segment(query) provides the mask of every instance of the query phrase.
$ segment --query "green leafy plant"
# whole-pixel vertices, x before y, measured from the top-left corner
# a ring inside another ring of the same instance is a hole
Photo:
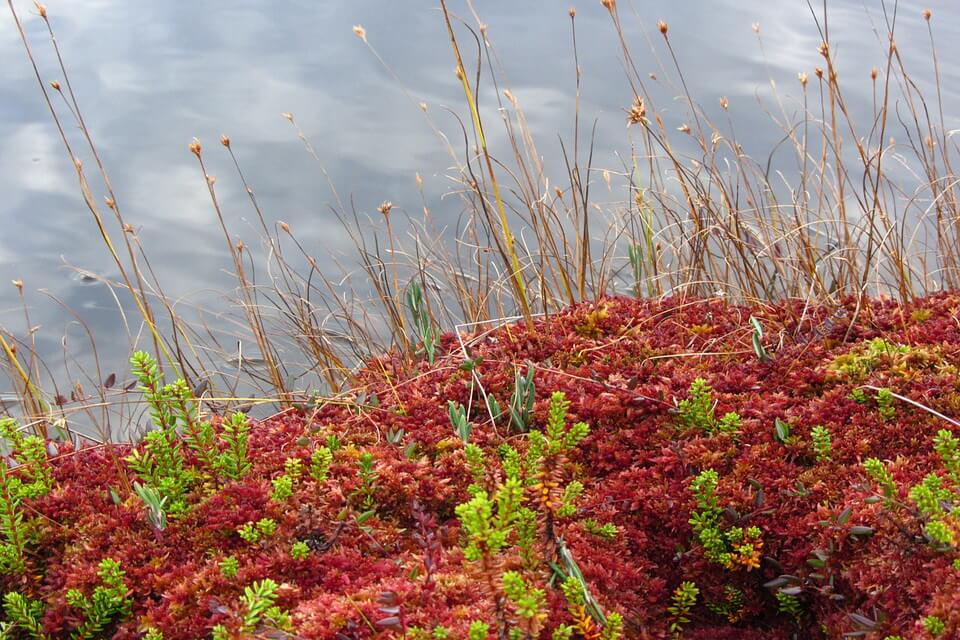
[[[679,424],[685,429],[698,429],[710,435],[717,433],[737,433],[741,427],[741,418],[736,412],[728,412],[718,420],[715,415],[715,405],[712,388],[704,378],[697,378],[692,382],[688,392],[688,397],[680,401],[677,407]]]
[[[34,435],[24,435],[17,421],[8,417],[0,418],[0,438],[7,441],[10,451],[10,455],[18,466],[17,477],[19,478],[18,493],[21,498],[26,499],[37,498],[48,494],[53,485],[53,481],[44,441],[41,437]]]
[[[304,560],[310,555],[310,547],[304,541],[297,541],[292,545],[290,553],[291,557],[295,560]]]
[[[532,363],[528,363],[526,375],[521,374],[519,368],[515,369],[514,380],[514,388],[510,399],[509,412],[512,427],[524,433],[529,430],[535,397],[535,369]]]
[[[924,628],[929,634],[935,638],[942,636],[946,629],[946,625],[942,619],[933,615],[923,618],[922,623]]]
[[[831,434],[824,426],[818,425],[811,428],[811,437],[813,449],[818,462],[826,461],[830,459],[831,451]]]
[[[448,403],[448,415],[452,426],[457,436],[465,443],[467,443],[472,429],[472,426],[466,415],[466,411],[462,404],[449,400]]]
[[[236,557],[232,556],[229,556],[220,561],[219,566],[221,573],[225,578],[232,579],[237,576],[239,569],[239,563]]]
[[[374,455],[369,452],[363,452],[357,462],[357,470],[359,483],[352,495],[358,500],[360,507],[363,511],[375,511],[377,505],[376,496],[378,488],[377,482],[379,475],[376,466]]]
[[[791,616],[794,620],[799,621],[802,615],[803,611],[801,602],[798,596],[792,593],[787,593],[782,590],[778,590],[775,595],[778,605],[778,611],[782,614]]]
[[[91,596],[87,597],[79,589],[72,589],[67,592],[66,598],[69,605],[80,611],[83,620],[70,637],[76,640],[103,637],[102,633],[109,624],[120,621],[130,615],[132,604],[127,595],[128,591],[124,581],[125,574],[119,563],[109,557],[100,562],[98,575],[102,584],[96,586]]]
[[[408,288],[406,295],[407,307],[413,321],[414,329],[421,344],[421,348],[430,364],[434,364],[436,347],[439,343],[439,336],[432,323],[428,307],[420,283],[413,280]]]
[[[276,531],[277,525],[276,521],[270,518],[263,518],[255,523],[249,522],[240,527],[237,531],[241,538],[245,541],[251,544],[256,544],[273,536]]]
[[[618,533],[618,529],[613,523],[606,523],[602,525],[592,518],[587,518],[582,521],[584,528],[588,533],[607,540],[615,539]]]
[[[241,412],[234,412],[227,421],[222,422],[222,433],[221,437],[226,446],[222,453],[217,457],[216,468],[219,473],[231,479],[239,480],[251,469],[251,463],[247,460],[247,455],[250,424],[247,415]]]
[[[683,628],[690,622],[689,613],[695,605],[699,594],[699,588],[692,582],[684,581],[675,589],[671,598],[672,604],[667,608],[671,618],[669,625],[669,631],[672,638],[679,640],[683,635]]]
[[[706,559],[730,569],[741,567],[748,569],[758,568],[762,546],[761,531],[756,527],[745,528],[734,526],[726,528],[722,526],[722,511],[716,496],[716,491],[719,484],[719,476],[715,470],[704,470],[691,482],[691,491],[697,503],[697,511],[693,512],[689,521],[699,541],[703,546]]]
[[[285,462],[285,473],[272,480],[272,490],[271,499],[276,502],[284,502],[292,496],[295,483],[302,475],[302,460],[299,458],[288,458]]]
[[[149,523],[158,531],[163,531],[167,525],[167,517],[163,507],[168,498],[160,494],[158,490],[153,487],[134,482],[133,487],[135,492],[147,509],[147,518]]]
[[[889,389],[884,388],[877,390],[876,397],[876,401],[881,418],[886,421],[892,420],[896,414],[896,408],[894,405],[895,399],[892,393]]]
[[[320,446],[311,453],[310,476],[319,483],[324,483],[328,477],[330,466],[333,460],[333,451],[328,447],[324,446]]]
[[[279,584],[268,578],[246,586],[240,600],[243,610],[239,623],[240,636],[245,637],[256,632],[262,626],[285,632],[292,631],[292,622],[289,614],[280,609],[275,603],[278,597]],[[221,624],[214,627],[212,634],[213,640],[227,640],[236,637],[230,633],[226,626]]]
[[[11,629],[21,629],[33,640],[46,640],[49,636],[45,633],[42,622],[44,607],[43,603],[37,600],[32,600],[17,592],[9,592],[3,596],[3,610],[9,622]]]
[[[960,514],[955,506],[960,504],[960,441],[948,430],[941,428],[933,438],[933,448],[942,462],[946,473],[945,477],[933,472],[929,473],[918,483],[909,489],[908,497],[916,507],[918,514],[924,523],[924,532],[930,541],[945,550],[956,547],[958,541],[956,532],[960,529]],[[864,467],[870,477],[880,488],[885,508],[896,509],[902,507],[897,501],[899,492],[890,472],[880,460],[873,458],[864,461]]]
[[[21,480],[8,472],[6,461],[0,460],[0,533],[2,537],[0,544],[0,571],[12,574],[22,572],[25,568],[25,551],[29,535],[21,507],[24,493]]]
[[[561,585],[561,589],[567,602],[568,611],[574,623],[570,626],[564,625],[560,627],[560,635],[554,637],[571,637],[575,632],[584,638],[596,638],[602,640],[617,640],[622,636],[623,628],[623,622],[620,614],[613,612],[606,616],[601,625],[589,611],[587,596],[582,579],[572,576],[568,576]]]
[[[546,594],[543,589],[535,588],[526,582],[519,572],[509,571],[503,574],[502,580],[504,593],[511,604],[517,620],[513,636],[525,638],[538,638],[547,614],[546,609]]]
[[[758,359],[762,362],[767,362],[771,359],[768,353],[762,343],[763,331],[760,321],[754,316],[750,316],[749,321],[752,328],[752,335],[751,339],[754,352]]]

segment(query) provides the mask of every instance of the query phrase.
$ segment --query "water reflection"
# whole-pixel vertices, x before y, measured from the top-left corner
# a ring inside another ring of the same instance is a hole
[[[214,312],[223,298],[210,292],[230,289],[229,259],[198,168],[186,145],[195,135],[207,144],[209,168],[233,230],[255,244],[257,220],[216,139],[228,133],[269,220],[287,220],[316,255],[350,254],[348,240],[329,209],[333,199],[319,170],[281,113],[294,112],[339,192],[366,213],[388,198],[401,210],[416,214],[422,205],[413,175],[423,175],[425,200],[440,222],[454,221],[461,205],[442,196],[452,187],[445,175],[452,161],[422,115],[351,31],[352,24],[364,24],[371,42],[454,141],[459,138],[454,119],[440,108],[446,104],[463,113],[443,23],[434,1],[394,2],[277,1],[132,3],[115,0],[50,1],[49,10],[79,98],[127,218],[137,227],[166,291]],[[128,339],[110,290],[84,281],[73,266],[108,277],[117,276],[77,188],[76,176],[63,150],[8,15],[0,47],[0,216],[0,282],[23,278],[34,324],[41,326],[40,352],[61,373],[61,334],[69,333],[68,348],[84,351],[72,318],[56,300],[35,292],[42,287],[75,311],[95,331],[106,368],[123,371]],[[783,133],[761,111],[773,107],[770,79],[777,85],[787,113],[798,112],[796,74],[819,65],[819,37],[806,3],[799,0],[753,3],[711,0],[618,3],[639,70],[678,80],[655,24],[665,19],[688,87],[709,112],[719,113],[719,96],[730,100],[729,118],[748,154],[765,154]],[[573,116],[574,64],[567,5],[548,0],[476,2],[510,86],[540,142],[549,174],[560,175],[559,134],[569,137]],[[582,120],[597,123],[595,165],[619,167],[616,153],[629,154],[622,109],[631,101],[609,17],[598,1],[577,2],[577,34],[583,78]],[[830,27],[841,74],[851,77],[846,97],[854,113],[870,113],[870,67],[883,62],[885,13],[880,1],[832,1]],[[932,3],[947,107],[957,104],[960,8],[944,0]],[[932,77],[928,37],[919,2],[899,2],[898,42],[905,61],[929,90]],[[29,2],[16,2],[45,80],[60,79],[42,24]],[[0,286],[0,325],[22,336],[25,329],[15,289]],[[665,92],[661,106],[677,127],[687,119],[686,103]],[[490,126],[492,148],[503,148],[503,132]],[[472,23],[469,7],[454,1],[458,13]],[[493,89],[487,84],[481,98],[491,105]],[[760,41],[750,25],[758,22]]]

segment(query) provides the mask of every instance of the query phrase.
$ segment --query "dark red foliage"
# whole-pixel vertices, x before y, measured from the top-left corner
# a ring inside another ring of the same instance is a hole
[[[587,421],[592,429],[572,463],[585,488],[578,513],[555,524],[604,609],[623,613],[628,638],[668,638],[670,596],[681,581],[694,581],[701,594],[683,634],[686,639],[832,638],[864,630],[874,637],[928,638],[920,620],[935,614],[947,625],[944,637],[960,637],[960,571],[952,565],[958,553],[934,549],[922,539],[922,521],[909,511],[908,488],[942,465],[932,449],[932,434],[953,425],[916,406],[898,401],[893,419],[882,419],[873,400],[858,404],[849,393],[862,385],[884,387],[950,417],[960,414],[960,296],[939,294],[903,307],[884,301],[832,310],[805,307],[801,301],[747,309],[718,301],[607,299],[535,321],[532,330],[516,324],[464,340],[484,390],[508,406],[516,367],[536,367],[535,425],[544,424],[550,391],[565,391],[573,419]],[[250,445],[251,472],[241,481],[195,491],[191,511],[155,536],[136,497],[122,493],[122,447],[61,451],[54,461],[56,489],[29,507],[38,514],[43,538],[31,547],[30,576],[0,576],[0,591],[17,589],[46,602],[46,630],[63,637],[77,617],[64,598],[70,587],[89,593],[97,582],[96,565],[108,555],[122,563],[134,603],[134,615],[111,630],[115,638],[132,638],[142,629],[155,626],[168,640],[200,638],[238,609],[243,587],[267,576],[282,584],[278,605],[290,612],[300,638],[401,637],[405,628],[443,625],[462,638],[471,620],[493,620],[493,603],[480,591],[460,549],[455,507],[466,499],[471,478],[462,448],[446,417],[448,399],[471,407],[472,441],[492,452],[501,442],[523,443],[505,422],[492,425],[454,337],[445,335],[437,364],[412,366],[397,355],[384,356],[361,371],[355,393],[379,400],[375,406],[337,402],[285,413],[255,425]],[[759,569],[729,569],[708,561],[692,533],[690,481],[705,468],[720,474],[718,496],[730,522],[762,529],[763,555]],[[743,422],[737,436],[679,428],[676,406],[699,376],[713,386],[717,416],[736,410]],[[283,505],[270,500],[271,483],[290,456],[304,459],[332,433],[342,441],[327,481],[320,485],[305,475]],[[925,353],[898,365],[883,362],[858,380],[835,372],[829,364],[875,337]],[[342,513],[356,506],[357,460],[364,450],[375,454],[378,476],[376,515],[359,525]],[[895,514],[867,498],[875,493],[860,464],[869,456],[888,461],[907,509]],[[778,611],[775,586],[763,586],[783,574],[801,586],[799,619]],[[276,535],[254,546],[239,539],[236,528],[266,516],[279,523]],[[832,435],[831,460],[816,461],[809,432],[820,424]],[[769,361],[758,359],[751,344],[751,314],[763,324]],[[732,586],[743,596],[736,615],[721,615],[705,605],[721,603]],[[568,620],[563,598],[551,592],[549,627]],[[586,520],[617,525],[618,534],[609,540],[588,531]],[[218,563],[231,554],[240,561],[236,578],[223,577]],[[775,420],[788,422],[797,442],[776,441]],[[306,540],[313,551],[297,561],[288,552],[296,540]],[[386,433],[405,430],[402,443],[388,444]],[[871,528],[873,535],[851,536],[853,526]]]

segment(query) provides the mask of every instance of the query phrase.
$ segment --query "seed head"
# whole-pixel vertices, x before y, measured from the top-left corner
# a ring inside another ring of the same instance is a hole
[[[421,102],[419,103],[419,107],[422,111],[426,112],[428,108],[428,106],[426,102]]]
[[[685,123],[683,124],[677,128],[677,130],[683,133],[689,134],[691,130],[690,126]]]
[[[200,141],[195,137],[191,142],[188,147],[193,154],[199,158],[201,154],[201,146]]]
[[[135,230],[132,224],[126,223],[125,222],[123,226],[123,230],[125,233],[134,234]]]
[[[45,5],[35,1],[35,5],[38,12],[41,17],[46,20],[47,18],[47,10]]]
[[[278,224],[281,230],[288,234],[290,234],[290,229],[289,224],[283,221],[279,221]]]
[[[877,67],[875,66],[873,67],[872,67],[870,75],[872,80],[876,80],[879,72]]]
[[[61,86],[59,82],[55,80],[50,82],[50,86],[55,90],[57,91],[61,91]]]
[[[110,197],[105,197],[105,202],[106,206],[112,210],[116,210],[116,204],[114,199]]]
[[[759,33],[760,29],[760,24],[757,22],[753,22],[751,26],[753,32],[755,33]]]
[[[576,8],[571,6],[568,10],[568,14],[572,20],[576,15]]]
[[[354,25],[352,28],[353,33],[358,37],[365,42],[367,42],[366,32],[365,28],[360,25]]]
[[[822,79],[823,75],[823,69],[819,67],[815,67],[815,74],[818,78]]]
[[[609,11],[612,12],[616,9],[616,4],[615,0],[601,0],[601,4]]]
[[[455,70],[455,74],[457,78],[458,79],[462,81],[464,77],[464,73],[462,68],[458,65]]]
[[[393,203],[389,201],[384,201],[379,205],[378,210],[379,212],[386,217],[389,215],[393,207]]]
[[[23,281],[20,279],[14,279],[16,280],[12,280],[12,284],[16,287],[18,291],[22,291],[23,287]]]
[[[722,96],[719,102],[721,107],[725,110],[727,110],[729,106],[729,102],[726,96]]]
[[[801,73],[798,73],[798,79],[802,86],[805,88],[808,82],[808,77],[807,73],[803,72],[799,72]]]
[[[628,127],[635,124],[643,124],[646,120],[646,113],[645,104],[643,98],[639,96],[636,96],[631,107],[627,112],[628,116],[627,120],[628,124]]]
[[[212,187],[215,184],[216,180],[215,176],[214,176],[207,174],[205,177],[208,184],[208,185]]]
[[[237,251],[241,253],[245,250],[245,244],[242,239],[241,239],[237,241],[236,246]]]
[[[415,179],[418,189],[421,189],[423,184],[423,180],[420,174],[416,172]]]
[[[662,35],[666,36],[668,32],[668,24],[663,20],[658,20],[658,29]]]
[[[223,146],[227,148],[230,148],[231,142],[230,138],[225,134],[221,134],[220,141]]]
[[[932,15],[932,11],[928,8],[927,8],[922,11],[922,15],[925,20],[929,22],[931,19]]]
[[[294,121],[294,117],[292,113],[288,112],[281,113],[282,117],[283,117],[292,123]]]
[[[829,55],[829,45],[825,42],[821,42],[818,48],[818,52],[826,59]]]

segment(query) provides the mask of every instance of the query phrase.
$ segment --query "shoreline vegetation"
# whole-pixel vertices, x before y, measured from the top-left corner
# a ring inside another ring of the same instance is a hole
[[[594,167],[591,132],[580,116],[581,69],[572,70],[574,126],[561,146],[566,174],[548,178],[518,96],[499,84],[504,72],[486,27],[468,0],[461,16],[439,0],[465,108],[456,141],[423,112],[455,165],[453,190],[466,211],[456,237],[443,238],[424,199],[423,218],[401,220],[386,200],[372,225],[332,188],[335,213],[355,245],[360,277],[327,275],[291,226],[264,214],[229,135],[218,141],[256,216],[264,259],[232,231],[206,160],[217,145],[188,144],[238,279],[228,328],[197,325],[182,317],[154,273],[147,248],[113,188],[76,97],[45,5],[36,5],[60,71],[55,79],[42,76],[13,0],[6,2],[78,180],[79,192],[120,275],[107,285],[139,314],[125,319],[133,375],[104,374],[91,331],[92,384],[58,388],[37,352],[36,334],[0,331],[3,365],[18,399],[17,417],[0,420],[6,451],[0,468],[0,638],[499,638],[948,638],[960,635],[960,393],[956,381],[960,360],[959,235],[955,148],[944,112],[932,12],[924,10],[931,60],[922,82],[906,67],[894,36],[899,6],[883,4],[885,54],[870,74],[874,106],[867,120],[856,119],[834,57],[826,3],[809,11],[821,41],[815,68],[797,75],[798,100],[786,101],[775,88],[768,115],[783,131],[783,142],[764,159],[747,157],[725,113],[737,107],[720,97],[720,119],[694,101],[665,21],[654,27],[660,74],[639,71],[614,0],[604,0],[631,98],[623,110],[632,151],[618,171]],[[235,341],[249,345],[258,366],[224,371]],[[685,121],[658,109],[664,90],[686,105]],[[284,115],[322,170],[320,156],[290,113]],[[598,206],[599,188],[626,194],[622,204]],[[353,32],[401,85],[358,24]],[[506,147],[488,147],[489,132],[503,126]],[[495,86],[495,106],[477,102],[486,86]],[[576,10],[569,9],[571,45],[576,59]],[[29,328],[29,293],[16,281]]]

